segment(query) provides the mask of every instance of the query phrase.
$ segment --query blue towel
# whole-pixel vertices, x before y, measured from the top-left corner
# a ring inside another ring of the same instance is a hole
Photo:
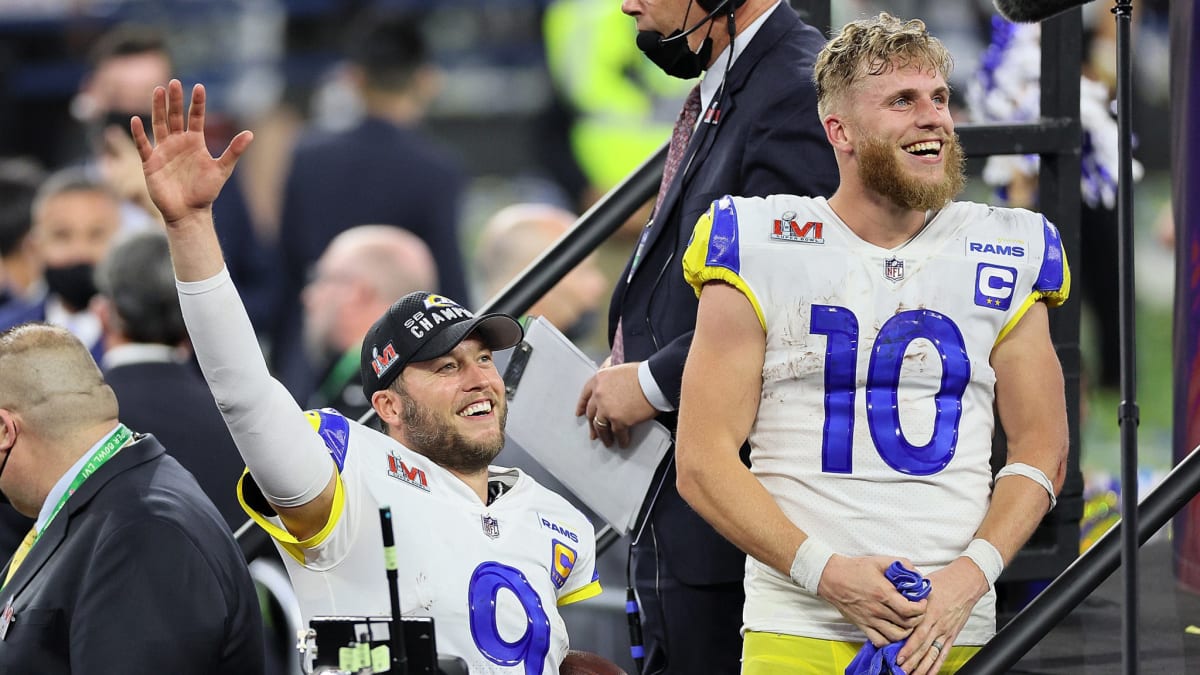
[[[845,675],[906,675],[904,670],[894,662],[906,640],[901,640],[877,649],[870,641],[866,642],[853,660],[845,670]],[[906,568],[897,560],[884,573],[885,577],[892,582],[898,591],[908,599],[915,602],[925,598],[931,590],[931,582],[916,571]]]

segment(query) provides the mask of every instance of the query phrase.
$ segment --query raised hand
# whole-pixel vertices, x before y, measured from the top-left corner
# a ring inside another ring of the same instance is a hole
[[[131,130],[141,161],[149,195],[169,228],[193,216],[207,213],[232,171],[238,159],[253,140],[252,132],[243,131],[234,137],[220,157],[214,159],[208,151],[204,134],[205,112],[205,89],[200,83],[194,86],[185,125],[182,85],[180,81],[172,79],[166,87],[157,87],[153,94],[151,122],[155,140],[153,145],[147,136],[140,118],[132,117]]]

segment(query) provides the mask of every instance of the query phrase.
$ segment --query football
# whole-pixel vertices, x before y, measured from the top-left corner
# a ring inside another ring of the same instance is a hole
[[[560,675],[628,675],[622,669],[612,662],[594,653],[575,650],[570,650],[566,656],[560,667]]]

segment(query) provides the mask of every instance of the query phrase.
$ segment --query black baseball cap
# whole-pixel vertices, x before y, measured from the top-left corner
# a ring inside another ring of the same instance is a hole
[[[387,388],[408,364],[433,359],[448,353],[472,333],[478,333],[490,349],[498,350],[516,346],[523,338],[523,329],[515,319],[507,314],[493,313],[477,317],[452,299],[425,291],[416,291],[398,300],[369,328],[362,345],[360,366],[363,390],[368,400],[377,391]]]

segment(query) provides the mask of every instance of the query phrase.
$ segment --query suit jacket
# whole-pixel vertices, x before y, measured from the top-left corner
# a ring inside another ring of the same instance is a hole
[[[366,224],[390,224],[408,229],[428,244],[438,267],[439,287],[432,290],[467,304],[469,300],[458,239],[459,213],[467,179],[457,164],[416,129],[401,127],[381,119],[369,117],[347,131],[310,133],[298,141],[285,189],[279,239],[284,281],[279,323],[272,339],[274,370],[296,399],[304,402],[316,386],[314,370],[306,363],[299,339],[302,313],[299,296],[311,267],[334,236],[351,227]]]
[[[649,361],[650,370],[667,399],[678,408],[682,374],[696,320],[697,298],[682,276],[682,256],[695,224],[713,201],[725,195],[764,196],[774,193],[830,196],[838,184],[837,166],[816,110],[816,97],[811,78],[815,56],[826,40],[817,30],[803,23],[786,2],[777,6],[732,65],[720,99],[720,116],[717,125],[702,121],[692,137],[681,167],[647,229],[643,258],[631,274],[632,257],[614,290],[609,316],[610,342],[620,319],[626,361]],[[664,484],[651,512],[658,542],[669,560],[687,561],[670,568],[683,582],[697,584],[738,581],[743,577],[744,555],[720,536],[689,508],[676,491],[672,452],[648,494],[653,495],[660,481]],[[676,421],[674,413],[659,416],[673,430]]]
[[[161,361],[143,361],[118,365],[105,369],[104,377],[117,396],[122,421],[133,430],[154,435],[168,449],[168,453],[193,475],[201,488],[217,508],[232,532],[248,520],[236,497],[236,484],[243,471],[244,465],[226,425],[200,372],[190,364]]]
[[[208,675],[215,673],[257,675],[263,673],[263,632],[255,589],[240,551],[219,515],[192,478],[152,436],[144,436],[115,455],[84,482],[52,520],[8,584],[0,592],[0,630],[11,615],[0,643],[0,673],[38,673],[42,675],[97,673]]]

